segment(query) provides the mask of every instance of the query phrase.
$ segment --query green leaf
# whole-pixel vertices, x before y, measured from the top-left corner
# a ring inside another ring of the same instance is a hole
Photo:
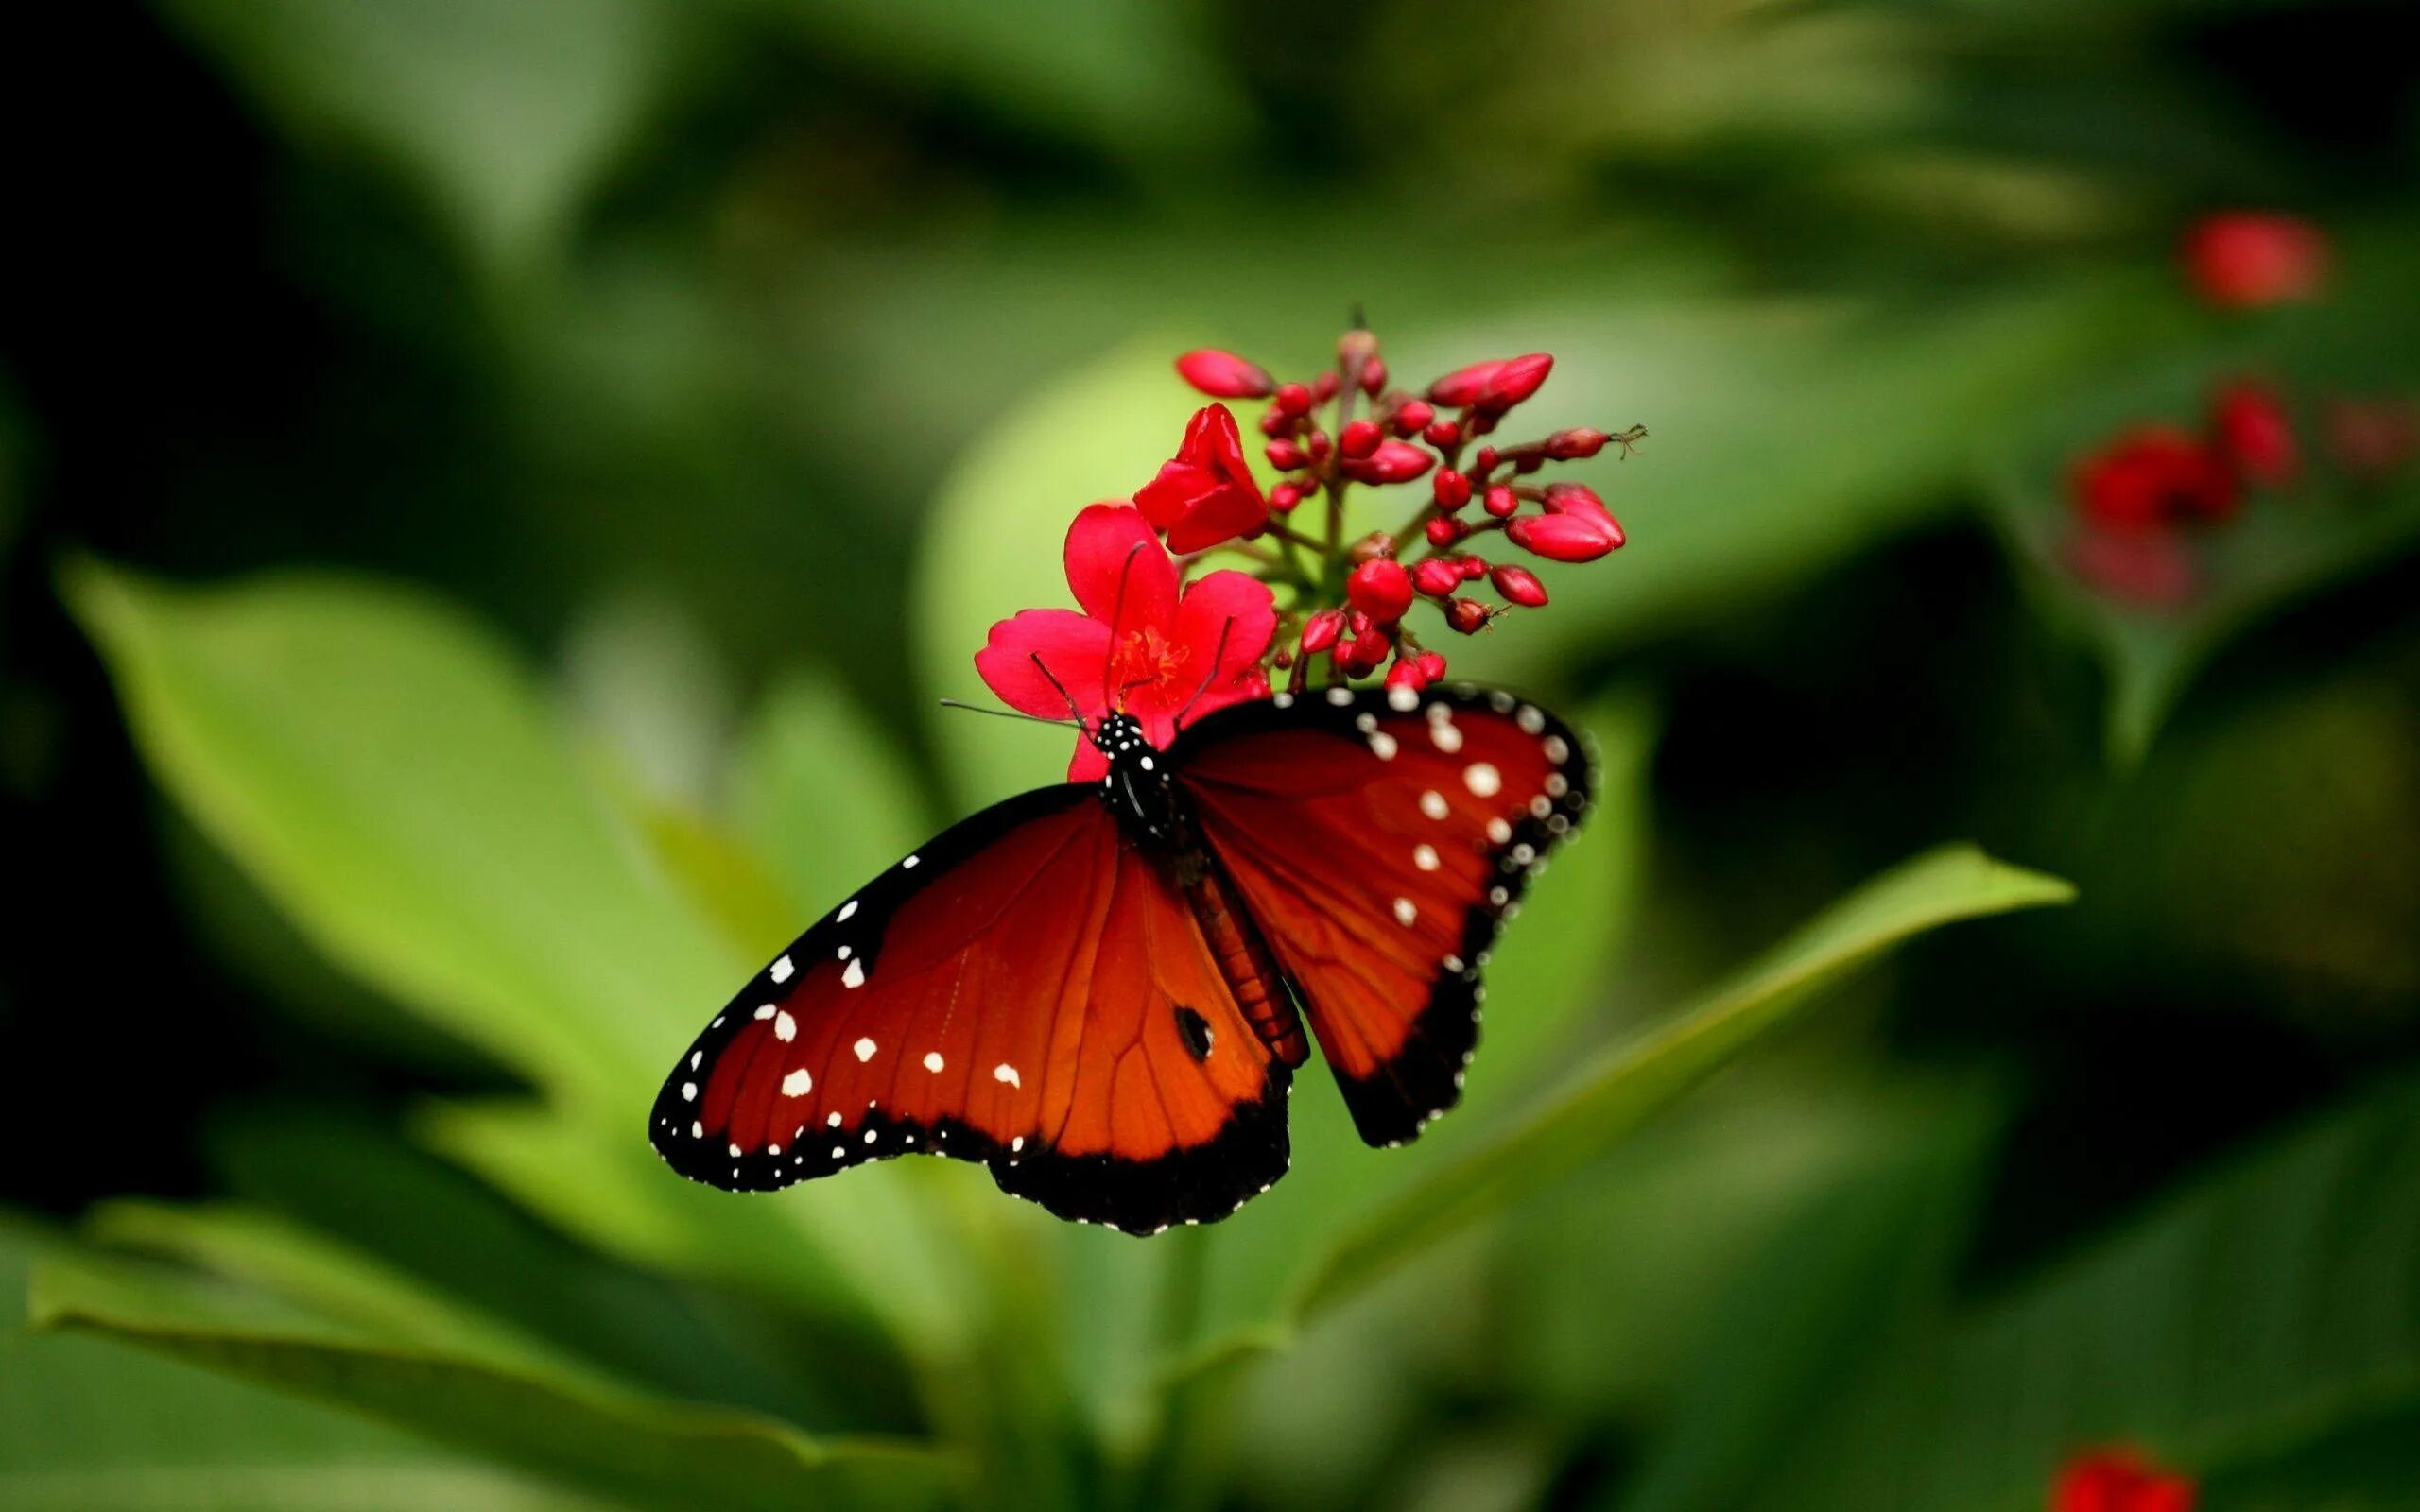
[[[731,824],[781,878],[801,913],[791,934],[906,855],[933,832],[932,816],[904,752],[871,721],[859,704],[827,672],[800,670],[776,682],[743,735],[732,770],[728,804]]]
[[[405,590],[335,576],[287,575],[214,590],[171,589],[88,562],[66,573],[65,593],[108,662],[147,766],[200,828],[243,867],[304,935],[339,964],[543,1085],[579,1115],[637,1130],[630,1111],[735,975],[733,959],[640,864],[640,849],[611,823],[539,693],[503,647],[446,608]]]
[[[1239,138],[1247,117],[1238,93],[1192,23],[1207,19],[1193,6],[1106,6],[1088,0],[1035,0],[1011,8],[973,0],[745,0],[746,4],[810,40],[816,49],[886,77],[911,99],[969,96],[1010,123],[1081,140],[1120,159],[1192,158]]]
[[[2209,1507],[2387,1505],[2420,1479],[2420,1442],[2408,1432],[2420,1408],[2420,1090],[2405,1082],[2206,1178],[2126,1230],[2010,1297],[1946,1312],[1878,1360],[1863,1346],[1844,1356],[1827,1408],[1801,1424],[1792,1451],[1754,1496],[1723,1503],[1806,1509],[1894,1506],[1911,1511],[2037,1508],[2053,1469],[2078,1444],[2133,1442],[2204,1480]],[[2342,1497],[2281,1501],[2284,1469],[2325,1464]]]
[[[804,1504],[926,1505],[938,1492],[944,1463],[912,1443],[877,1440],[816,1439],[771,1420],[745,1413],[683,1407],[540,1371],[451,1354],[423,1343],[392,1341],[191,1277],[121,1263],[53,1257],[35,1270],[29,1311],[38,1327],[83,1332],[138,1344],[216,1370],[315,1397],[607,1496],[642,1505],[684,1509],[701,1504],[785,1509]]]
[[[1662,1109],[1765,1035],[1786,1023],[1826,984],[1915,935],[1956,920],[2066,902],[2072,891],[2059,880],[1998,863],[1971,848],[1952,846],[1927,853],[1879,877],[1834,905],[1669,1025],[1582,1069],[1545,1107],[1392,1197],[1328,1246],[1297,1287],[1293,1315],[1314,1317],[1364,1289],[1379,1276],[1461,1227],[1544,1188]]]
[[[375,5],[336,0],[169,0],[168,13],[285,131],[311,144],[336,143],[380,160],[411,181],[479,262],[492,271],[514,272],[552,249],[655,101],[672,54],[671,9],[644,0],[528,0],[500,7],[481,0],[390,0]]]
[[[469,1512],[598,1512],[601,1503],[565,1488],[448,1451],[348,1413],[103,1339],[26,1332],[22,1326],[27,1275],[37,1255],[67,1253],[70,1246],[0,1214],[0,1504],[18,1512],[320,1512],[337,1505],[367,1512],[423,1512],[436,1505]]]

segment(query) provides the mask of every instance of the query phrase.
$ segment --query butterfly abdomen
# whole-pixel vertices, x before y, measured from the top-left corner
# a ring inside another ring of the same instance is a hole
[[[1204,866],[1184,886],[1185,895],[1219,969],[1250,1023],[1273,1055],[1289,1067],[1304,1064],[1308,1049],[1304,1030],[1271,954],[1233,902],[1215,867]]]

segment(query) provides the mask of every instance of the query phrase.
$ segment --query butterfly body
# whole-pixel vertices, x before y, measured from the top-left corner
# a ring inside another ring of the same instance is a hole
[[[1496,691],[1335,690],[1233,706],[1202,719],[1161,750],[1124,714],[1106,715],[1089,736],[1108,763],[1099,782],[1045,787],[976,814],[874,880],[791,944],[700,1034],[658,1095],[650,1130],[659,1152],[682,1174],[731,1190],[765,1190],[903,1153],[937,1153],[985,1162],[1000,1186],[1065,1216],[1141,1232],[1221,1217],[1285,1174],[1289,1081],[1316,1036],[1366,1142],[1398,1144],[1456,1101],[1478,1035],[1486,953],[1530,874],[1586,809],[1586,764],[1576,735],[1547,713]]]

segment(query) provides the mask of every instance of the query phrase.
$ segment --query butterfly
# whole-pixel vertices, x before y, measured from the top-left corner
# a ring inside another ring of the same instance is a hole
[[[798,937],[738,992],[682,1056],[653,1105],[650,1138],[676,1172],[727,1191],[767,1191],[901,1154],[932,1153],[985,1164],[999,1187],[1063,1217],[1141,1234],[1223,1218],[1286,1174],[1290,1081],[1315,1036],[1363,1141],[1378,1147],[1406,1143],[1458,1101],[1478,1037],[1490,948],[1531,875],[1587,813],[1589,763],[1580,737],[1555,715],[1496,689],[1334,687],[1234,704],[1198,719],[1161,750],[1124,712],[1082,727],[1108,765],[1101,780],[1038,788],[967,817],[874,879]]]

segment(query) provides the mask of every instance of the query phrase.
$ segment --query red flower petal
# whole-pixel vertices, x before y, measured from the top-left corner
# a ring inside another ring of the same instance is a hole
[[[1013,708],[1045,718],[1065,718],[1071,713],[1067,701],[1035,664],[1036,656],[1077,702],[1077,712],[1086,718],[1102,711],[1098,699],[1111,644],[1107,625],[1067,610],[1031,609],[994,625],[975,662],[979,676],[997,696]]]
[[[1184,653],[1191,685],[1166,689],[1167,709],[1180,710],[1192,703],[1188,721],[1250,696],[1243,682],[1269,648],[1277,624],[1270,587],[1240,572],[1219,570],[1189,585],[1177,610],[1172,640]]]
[[[1177,579],[1174,566],[1139,510],[1120,504],[1095,504],[1080,511],[1070,526],[1065,544],[1065,567],[1069,586],[1087,615],[1107,625],[1115,617],[1113,632],[1147,624],[1165,624],[1175,610]],[[1081,699],[1098,696],[1096,690],[1074,690]]]

